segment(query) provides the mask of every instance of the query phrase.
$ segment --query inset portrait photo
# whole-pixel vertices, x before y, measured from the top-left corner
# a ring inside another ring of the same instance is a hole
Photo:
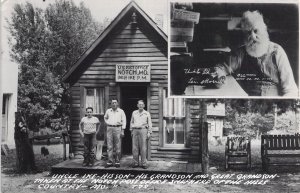
[[[170,74],[169,78],[170,96],[194,97],[207,98],[213,97],[250,98],[298,98],[299,94],[299,62],[298,58],[299,48],[299,37],[298,4],[292,2],[278,3],[254,3],[202,2],[177,2],[175,1],[170,3],[170,30],[169,41],[170,51],[169,55],[170,61]]]

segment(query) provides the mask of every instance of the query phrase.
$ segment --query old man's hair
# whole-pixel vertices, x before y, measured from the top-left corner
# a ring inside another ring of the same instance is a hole
[[[254,23],[258,23],[261,28],[267,29],[267,27],[264,21],[263,17],[261,13],[257,11],[246,11],[245,13],[244,11],[241,21],[241,26],[242,30],[248,30],[252,29]]]

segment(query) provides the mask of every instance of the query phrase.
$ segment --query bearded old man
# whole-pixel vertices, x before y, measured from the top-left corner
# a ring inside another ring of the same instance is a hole
[[[241,86],[249,96],[283,96],[298,97],[298,90],[288,58],[285,52],[281,46],[275,43],[270,41],[266,25],[261,14],[257,11],[245,11],[241,20],[241,26],[244,37],[244,45],[239,48],[236,53],[232,54],[227,64],[218,65],[217,72],[219,77],[222,76],[232,74]]]

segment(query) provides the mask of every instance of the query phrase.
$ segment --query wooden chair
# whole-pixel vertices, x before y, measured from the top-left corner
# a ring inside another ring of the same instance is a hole
[[[225,147],[225,169],[227,170],[232,165],[246,165],[249,170],[251,167],[251,140],[250,138],[237,136],[238,137],[228,137],[227,140]],[[231,158],[244,158],[243,160],[239,161],[231,160]]]

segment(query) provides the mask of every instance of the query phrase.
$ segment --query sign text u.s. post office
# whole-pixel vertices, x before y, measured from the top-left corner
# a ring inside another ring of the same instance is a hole
[[[150,79],[151,65],[149,64],[117,64],[116,67],[116,82],[150,82],[151,77]]]

